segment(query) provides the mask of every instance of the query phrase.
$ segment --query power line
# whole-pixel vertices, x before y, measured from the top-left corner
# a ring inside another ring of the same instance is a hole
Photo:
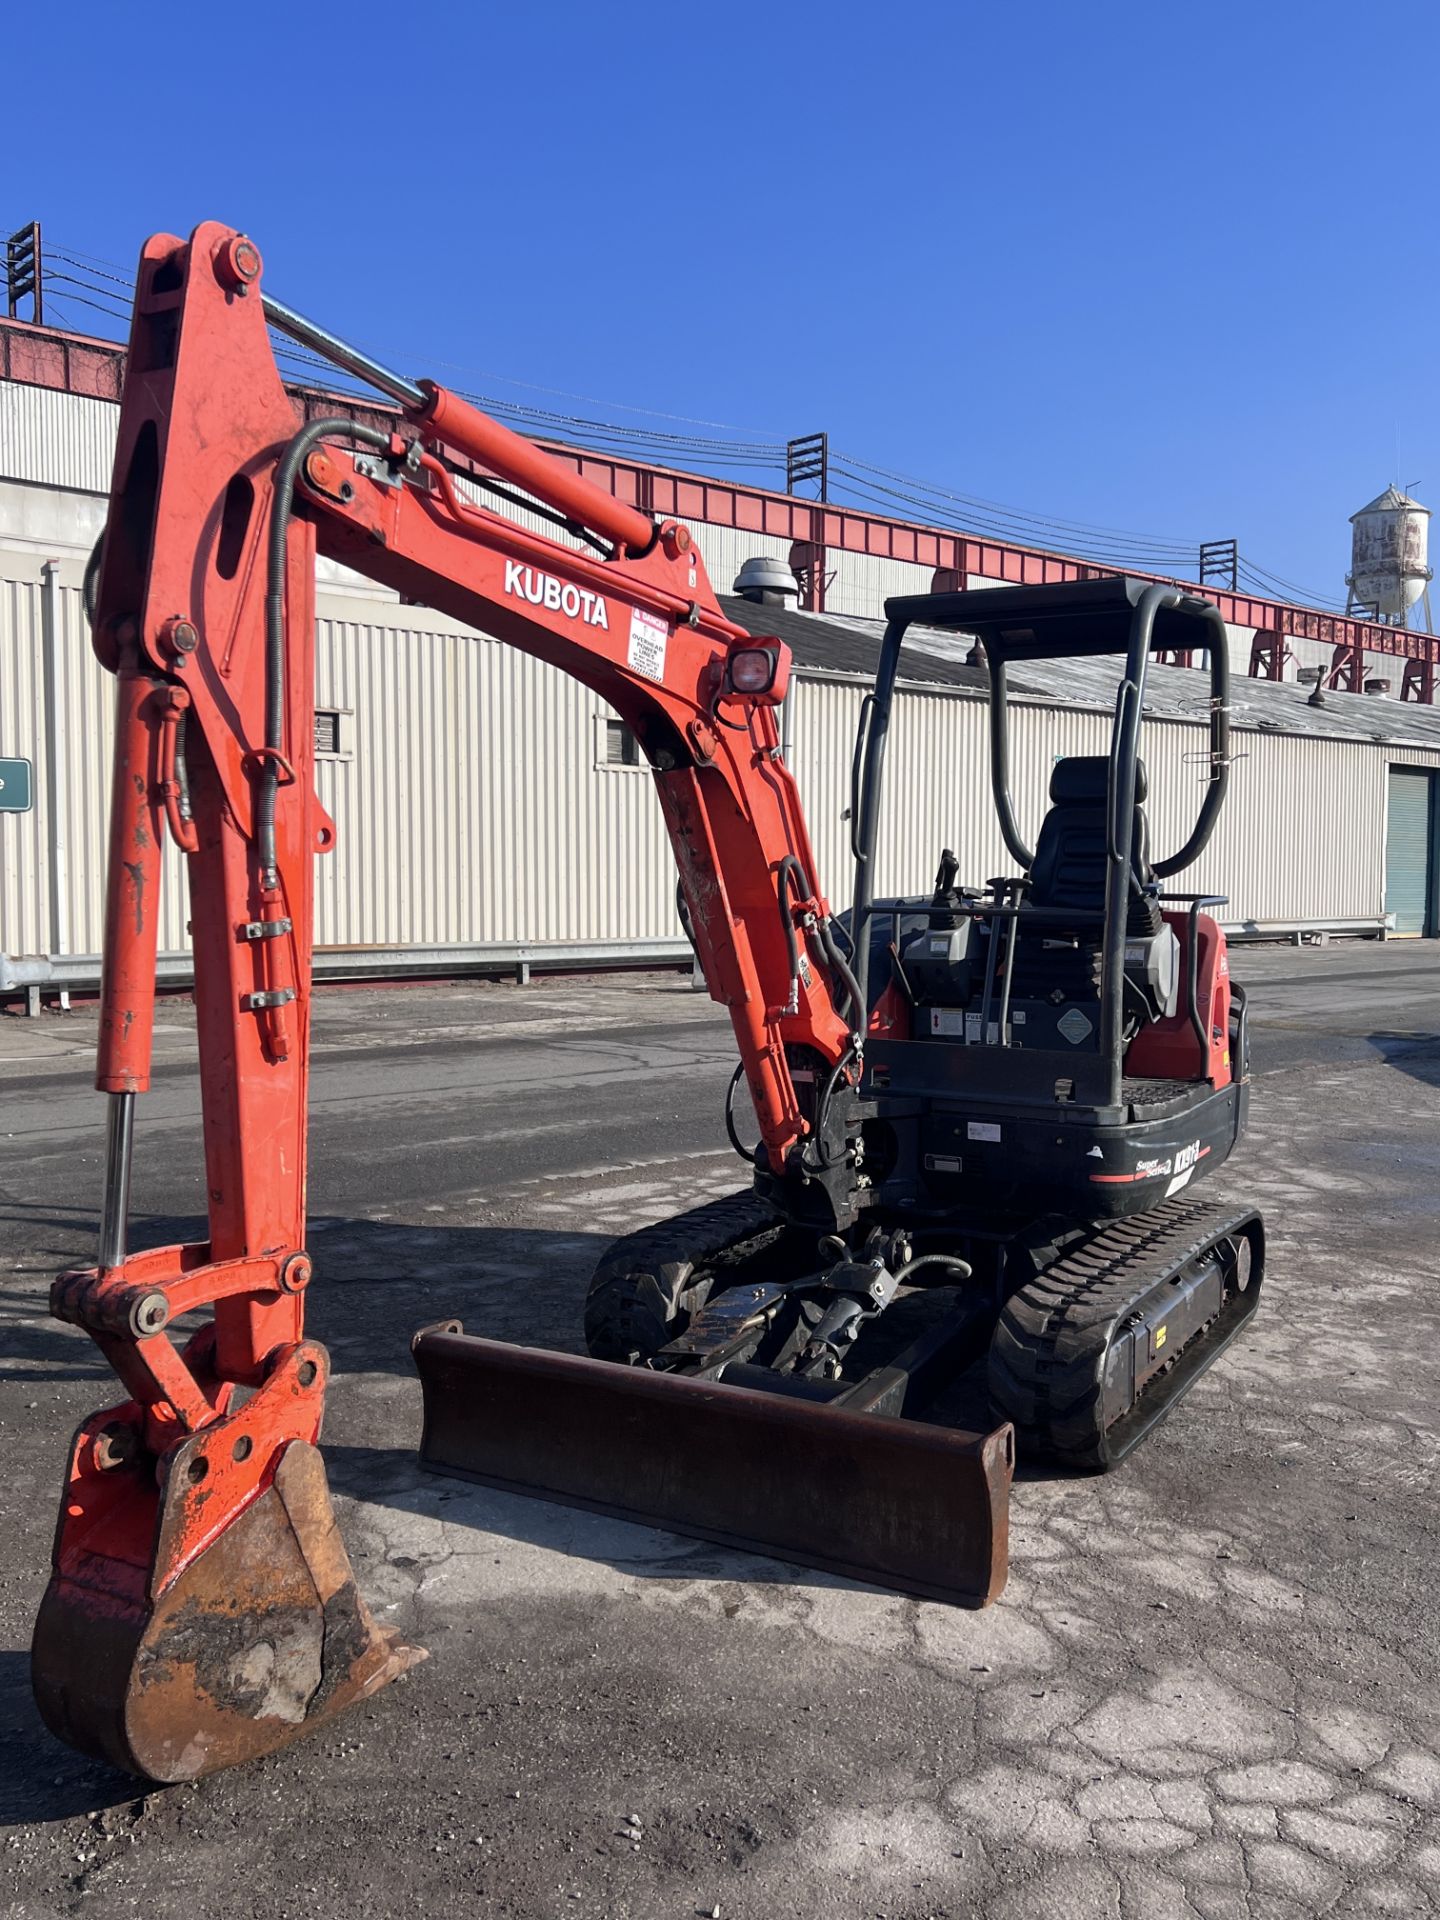
[[[833,453],[829,472],[842,493],[891,515],[903,506],[933,525],[1015,544],[1061,551],[1097,566],[1187,577],[1196,573],[1200,542],[1037,513],[954,490],[846,453]],[[651,428],[458,388],[458,393],[506,423],[548,440],[641,459],[660,456],[708,470],[765,473],[785,471],[785,444],[721,422],[575,394],[563,389],[489,372],[480,376],[508,387],[674,423],[670,428]],[[129,323],[135,277],[115,262],[74,247],[45,246],[47,286],[65,288],[51,298],[65,315],[72,301],[121,326]],[[304,374],[321,373],[329,390],[367,398],[369,390],[359,381],[272,331],[270,340],[277,362],[303,384]],[[1321,610],[1341,610],[1335,596],[1314,593],[1244,557],[1237,559],[1238,574],[1262,597],[1294,597]],[[473,371],[439,360],[433,364],[459,373]],[[710,428],[709,434],[678,431],[684,427]]]
[[[1252,583],[1259,584],[1259,590],[1268,597],[1277,588],[1287,595],[1294,595],[1321,608],[1343,609],[1343,603],[1334,595],[1322,594],[1281,577],[1242,557],[1239,563],[1240,570],[1252,579]]]
[[[44,250],[47,257],[59,259],[94,277],[110,281],[133,293],[134,277],[116,269],[112,271],[91,263],[87,258],[72,253],[67,250],[47,245]]]
[[[891,513],[895,502],[912,507],[931,522],[959,531],[1030,546],[1037,544],[1035,535],[977,510],[963,515],[936,512],[932,504],[879,481],[865,482],[832,460],[830,473],[841,480],[847,490]],[[1051,544],[1077,557],[1113,567],[1128,563],[1148,571],[1171,572],[1188,563],[1193,569],[1199,549],[1175,546],[1161,550],[1118,537],[1109,539],[1057,540],[1052,533]]]
[[[1200,541],[1142,533],[1102,524],[1071,521],[1052,516],[1038,515],[979,497],[960,493],[862,460],[855,456],[840,452],[831,456],[866,474],[896,483],[910,492],[927,495],[969,508],[987,512],[1019,524],[1028,524],[1057,531],[1099,535],[1108,538],[1120,538],[1139,543],[1152,550],[1169,549],[1189,555],[1198,552]]]
[[[483,393],[461,393],[496,416],[552,439],[600,446],[612,452],[651,454],[659,450],[679,459],[750,471],[782,471],[784,463],[783,441],[729,440],[712,436],[638,427],[531,405]],[[83,257],[70,249],[48,248],[46,254],[76,271],[53,268],[49,278],[73,289],[70,297],[115,320],[129,319],[120,294],[133,295],[133,279],[122,274],[112,262],[107,272],[92,255]],[[297,349],[272,332],[272,344],[278,362],[325,373],[329,387],[362,394],[368,389],[329,363]],[[538,389],[562,394],[563,389]]]

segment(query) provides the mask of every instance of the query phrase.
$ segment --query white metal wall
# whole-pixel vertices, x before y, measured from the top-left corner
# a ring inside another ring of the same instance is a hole
[[[323,594],[317,634],[317,704],[342,710],[342,757],[319,762],[318,787],[340,830],[337,851],[318,862],[318,939],[327,946],[668,939],[674,935],[671,858],[646,772],[605,765],[605,703],[565,676],[426,610]],[[35,760],[35,810],[0,817],[0,952],[94,954],[100,949],[112,683],[93,657],[80,603],[78,562],[64,562],[48,576],[34,555],[0,555],[0,752]],[[1281,919],[1376,915],[1383,910],[1386,767],[1392,762],[1440,765],[1439,753],[1244,731],[1238,734],[1230,800],[1212,847],[1184,885],[1231,895],[1230,918]],[[909,689],[899,697],[887,761],[887,796],[877,884],[882,893],[928,887],[941,846],[952,845],[970,882],[1011,868],[990,812],[984,706],[949,691]],[[849,893],[848,829],[843,819],[860,685],[799,675],[792,712],[793,756],[827,890],[838,907]],[[1023,833],[1034,839],[1055,757],[1105,749],[1107,718],[1102,715],[1017,703],[1014,712],[1014,794]],[[1144,740],[1155,848],[1174,850],[1198,804],[1204,732],[1194,723],[1147,721]],[[166,874],[162,948],[184,945],[184,884],[172,852]],[[45,748],[47,696],[55,706],[55,757]]]
[[[0,580],[0,756],[39,759],[35,746],[43,736],[41,720],[44,699],[42,655],[38,640],[40,629],[39,578],[32,580]],[[0,952],[45,952],[51,940],[48,861],[40,853],[51,831],[51,815],[42,778],[29,814],[0,814]]]
[[[33,761],[33,810],[26,814],[0,814],[0,952],[7,954],[96,954],[101,944],[115,682],[94,656],[83,608],[78,562],[63,562],[48,571],[39,559],[0,552],[0,755],[24,757]],[[170,847],[162,878],[161,949],[174,952],[184,946],[185,911],[181,857]]]
[[[317,938],[328,946],[675,938],[671,859],[649,777],[643,769],[605,765],[605,703],[567,676],[427,611],[408,614],[425,625],[399,625],[396,605],[324,599],[317,627],[317,705],[342,710],[342,756],[319,761],[316,788],[338,824],[338,847],[317,864]],[[101,946],[113,683],[90,649],[75,563],[64,564],[48,590],[38,560],[0,553],[0,752],[35,762],[35,805],[27,815],[0,814],[0,953],[96,954]],[[171,849],[163,881],[162,951],[183,949],[186,914],[182,863]],[[54,608],[53,727],[47,727],[47,590]]]
[[[744,562],[753,557],[774,558],[787,566],[791,543],[788,539],[742,531],[730,527],[687,521],[715,593],[728,595],[733,591],[736,578]]]
[[[828,612],[879,620],[884,618],[884,602],[889,596],[929,592],[933,576],[933,569],[886,558],[827,548],[827,566],[833,570],[826,586],[825,604]]]
[[[109,494],[119,411],[119,404],[14,381],[0,381],[0,471],[6,479],[95,494]]]
[[[378,611],[372,620],[324,617],[318,621],[317,704],[342,709],[342,758],[319,761],[317,790],[339,826],[339,846],[317,866],[319,943],[393,945],[674,938],[673,872],[651,780],[645,770],[604,764],[606,704],[565,674],[426,612],[426,628],[402,629]]]
[[[1283,920],[1377,915],[1383,911],[1386,766],[1389,760],[1440,764],[1440,753],[1385,751],[1362,744],[1246,732],[1232,735],[1236,754],[1228,800],[1211,848],[1176,884],[1177,889],[1229,894],[1225,919]],[[989,756],[985,709],[980,701],[944,692],[909,689],[898,699],[886,755],[886,798],[877,863],[877,893],[913,893],[929,889],[942,846],[956,851],[963,881],[976,884],[1015,867],[998,833],[989,796]],[[848,768],[863,687],[804,678],[797,706],[793,757],[824,882],[834,907],[846,905],[851,882],[848,842]],[[1109,721],[1105,715],[1014,704],[1012,732],[1012,789],[1021,832],[1032,844],[1045,808],[1050,771],[1057,757],[1106,751]],[[1178,850],[1198,808],[1207,734],[1195,723],[1147,720],[1141,745],[1149,776],[1152,849],[1161,856]]]
[[[388,946],[670,938],[674,933],[670,855],[645,771],[604,764],[604,703],[562,675],[349,575],[344,588],[321,569],[317,701],[342,710],[342,757],[320,762],[317,784],[339,827],[339,848],[318,865],[319,938],[323,944]],[[79,601],[80,568],[107,485],[117,411],[113,403],[0,382],[0,752],[35,760],[35,810],[0,817],[0,953],[94,954],[100,948],[112,682],[93,659]],[[1239,737],[1231,800],[1212,851],[1187,882],[1231,894],[1233,918],[1275,919],[1378,914],[1383,908],[1385,777],[1390,760],[1440,765],[1440,754],[1247,732]],[[990,817],[983,707],[953,693],[912,690],[901,695],[891,742],[880,889],[916,891],[929,885],[940,846],[952,844],[972,882],[1010,866]],[[797,767],[827,888],[839,906],[851,886],[843,820],[859,687],[801,674],[791,713]],[[1024,832],[1035,834],[1054,757],[1104,747],[1103,716],[1016,705],[1014,789]],[[1146,726],[1156,844],[1173,848],[1198,795],[1200,729],[1167,721]],[[826,600],[835,612],[877,617],[887,595],[928,586],[927,569],[836,552]],[[715,526],[693,526],[715,588],[729,592],[742,561],[758,553],[786,560],[789,541]],[[180,949],[186,917],[179,859],[170,854],[161,946]]]

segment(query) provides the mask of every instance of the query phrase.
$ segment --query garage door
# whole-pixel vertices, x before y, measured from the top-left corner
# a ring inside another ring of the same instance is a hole
[[[1386,861],[1386,912],[1393,913],[1395,934],[1417,936],[1435,933],[1432,843],[1432,775],[1422,770],[1391,767],[1389,774]]]

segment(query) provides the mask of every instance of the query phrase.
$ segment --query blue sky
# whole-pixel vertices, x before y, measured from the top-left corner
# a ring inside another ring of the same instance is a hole
[[[702,436],[717,422],[768,442],[823,428],[849,456],[1020,509],[1181,542],[1235,534],[1249,560],[1303,586],[1343,598],[1349,514],[1393,478],[1440,503],[1440,399],[1435,390],[1435,147],[1420,109],[1440,57],[1440,8],[1402,0],[1372,11],[1328,4],[934,4],[603,7],[575,4],[292,7],[151,4],[140,13],[74,0],[59,11],[10,9],[0,223],[42,219],[49,243],[130,266],[145,234],[219,217],[247,230],[262,248],[270,290],[405,367],[512,400]],[[110,323],[72,303],[77,325]]]

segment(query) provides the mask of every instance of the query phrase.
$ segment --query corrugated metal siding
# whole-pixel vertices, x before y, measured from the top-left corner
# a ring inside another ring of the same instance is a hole
[[[391,625],[389,608],[370,606],[371,620],[327,616],[317,622],[317,704],[347,710],[346,759],[319,761],[316,788],[339,827],[337,850],[317,864],[317,936],[320,944],[391,945],[673,937],[672,864],[650,778],[643,770],[603,766],[605,703],[564,675],[496,643],[455,629],[435,631]],[[0,816],[0,951],[98,953],[101,944],[113,681],[93,657],[77,585],[58,591],[57,702],[68,762],[62,792],[67,870],[58,925],[69,937],[55,942],[44,705],[42,589],[37,565],[32,577],[0,579],[0,749],[35,761],[36,805],[29,815]],[[172,848],[164,870],[161,950],[178,951],[186,945],[184,865]]]
[[[605,704],[562,674],[424,611],[333,596],[323,602],[317,633],[317,701],[346,711],[345,758],[319,762],[318,791],[339,825],[338,850],[317,865],[318,939],[327,945],[668,938],[673,932],[671,859],[649,779],[643,771],[603,766]],[[1236,734],[1231,799],[1211,850],[1181,884],[1231,894],[1233,918],[1275,919],[1378,914],[1383,910],[1386,766],[1440,764],[1440,753],[1248,732]],[[941,846],[952,845],[972,882],[1012,867],[991,817],[984,708],[978,701],[917,689],[901,694],[893,727],[877,885],[881,891],[920,891],[929,885]],[[28,816],[0,816],[0,947],[9,954],[52,951],[55,927],[48,856],[52,837],[45,737],[41,567],[27,555],[7,561],[0,589],[0,750],[36,761],[36,807]],[[68,864],[59,917],[68,952],[100,949],[112,685],[90,650],[73,563],[58,574],[56,696],[65,754],[62,836]],[[792,717],[794,757],[826,889],[843,906],[851,887],[845,808],[860,687],[804,675],[796,684]],[[1023,832],[1034,838],[1055,756],[1105,750],[1108,716],[1020,704],[1014,711],[1015,797]],[[1195,724],[1149,721],[1145,733],[1153,843],[1162,852],[1177,846],[1198,802],[1205,734]],[[163,948],[182,947],[186,914],[180,860],[170,853],[165,878]]]
[[[933,575],[932,569],[883,557],[856,553],[839,549],[827,549],[827,568],[829,572],[825,598],[827,612],[883,620],[885,599],[893,595],[922,593],[930,591]]]
[[[35,763],[36,783],[33,810],[26,814],[0,814],[0,949],[11,954],[47,951],[50,937],[47,864],[42,855],[50,830],[50,816],[41,764],[40,743],[43,739],[39,594],[39,581],[0,580],[0,755],[28,758]]]
[[[831,613],[883,619],[885,599],[891,595],[929,591],[933,570],[877,556],[854,553],[836,548],[827,550],[826,610]],[[791,541],[751,531],[688,521],[716,592],[730,593],[744,560],[757,556],[772,557],[788,567]]]
[[[454,628],[406,629],[386,621],[325,617],[317,623],[317,702],[353,712],[349,758],[319,762],[317,788],[339,827],[339,844],[317,869],[318,937],[321,944],[431,944],[671,937],[674,931],[672,860],[648,773],[603,765],[605,702],[567,676],[503,645]]]
[[[665,937],[670,931],[671,862],[648,777],[595,765],[606,708],[565,676],[487,640],[330,617],[319,622],[317,675],[320,704],[350,710],[349,758],[321,761],[317,784],[340,829],[338,850],[318,864],[318,937],[323,945]],[[1231,799],[1213,846],[1184,885],[1229,893],[1236,919],[1376,914],[1383,909],[1384,755],[1355,744],[1238,735]],[[974,702],[915,690],[900,697],[893,730],[877,883],[882,891],[919,891],[929,883],[941,845],[954,846],[965,875],[976,882],[1011,866],[990,815],[984,710]],[[4,950],[50,951],[48,783],[44,766],[39,582],[9,580],[0,591],[0,696],[8,723],[3,748],[37,760],[36,809],[29,815],[2,818]],[[65,789],[69,952],[97,952],[100,942],[111,685],[85,643],[76,590],[60,591],[59,702],[71,757]],[[796,688],[795,761],[827,890],[842,905],[851,885],[843,809],[860,688],[806,679]],[[1055,756],[1104,750],[1103,716],[1024,707],[1015,709],[1014,789],[1023,832],[1034,837]],[[1145,732],[1153,842],[1162,851],[1177,845],[1198,795],[1201,729],[1152,721]],[[183,945],[183,875],[173,853],[166,864],[163,947]]]
[[[1287,919],[1363,916],[1382,913],[1386,756],[1363,744],[1237,733],[1229,799],[1209,850],[1174,886],[1185,891],[1228,893],[1227,919]],[[954,848],[965,880],[974,884],[1015,867],[993,822],[985,712],[982,703],[948,694],[910,691],[899,697],[887,752],[886,800],[877,862],[876,891],[914,893],[930,887],[941,847]],[[847,825],[840,816],[848,801],[848,771],[862,688],[806,679],[801,682],[795,762],[824,883],[834,905],[845,905],[851,886]],[[1057,756],[1107,750],[1109,716],[1016,705],[1012,731],[1012,788],[1021,831],[1032,843],[1044,813],[1050,771]],[[1158,856],[1175,852],[1188,832],[1199,803],[1206,735],[1199,726],[1152,721],[1145,725],[1142,750],[1149,774],[1152,848]]]
[[[786,539],[724,526],[687,521],[700,552],[713,588],[718,593],[727,594],[733,592],[735,580],[744,561],[757,556],[773,558],[788,566],[791,542]]]
[[[93,655],[75,565],[61,567],[54,595],[56,630],[54,693],[62,763],[60,780],[54,782],[48,760],[45,700],[43,577],[39,562],[10,557],[0,578],[0,753],[19,754],[34,761],[35,805],[30,815],[0,817],[0,949],[7,953],[97,953],[101,943],[114,684]],[[176,850],[169,848],[162,878],[161,950],[176,951],[185,944],[184,866]],[[52,876],[52,846],[58,837],[64,849],[65,873]],[[58,836],[52,824],[51,785],[58,785]]]
[[[118,404],[5,380],[0,383],[0,473],[6,478],[83,492],[108,494],[119,413]]]

